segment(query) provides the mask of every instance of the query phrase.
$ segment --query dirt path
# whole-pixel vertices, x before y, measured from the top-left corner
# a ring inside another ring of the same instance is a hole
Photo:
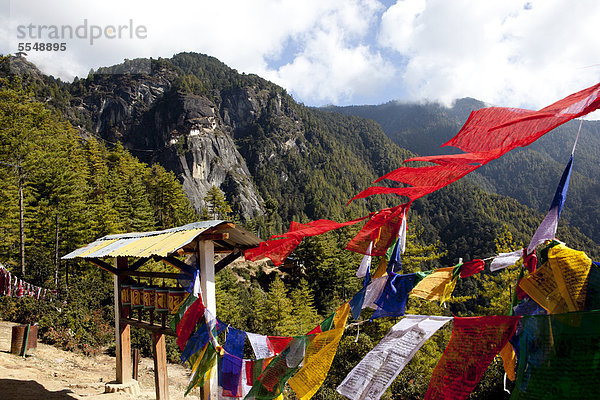
[[[25,359],[10,353],[11,335],[13,323],[0,321],[0,400],[22,400],[89,399],[105,400],[120,399],[155,399],[154,385],[153,360],[145,358],[141,359],[139,367],[139,381],[142,392],[142,396],[134,396],[122,393],[104,394],[104,383],[115,380],[115,358],[105,355],[90,357],[75,353],[61,350],[38,342],[37,350]],[[168,364],[169,392],[171,399],[182,399],[187,383],[189,370],[180,365]],[[196,389],[185,399],[198,400],[198,389]]]

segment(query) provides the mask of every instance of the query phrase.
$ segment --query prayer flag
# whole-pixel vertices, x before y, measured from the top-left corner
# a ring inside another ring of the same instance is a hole
[[[554,196],[550,209],[548,213],[534,234],[527,250],[530,254],[539,245],[543,243],[547,240],[551,240],[555,238],[559,219],[566,198],[573,162],[573,156],[572,154],[562,175]]]
[[[484,269],[485,263],[482,259],[476,259],[471,261],[463,263],[460,269],[460,277],[465,278],[473,275],[480,272]]]
[[[371,262],[371,253],[373,246],[373,242],[370,242],[369,246],[365,255],[364,255],[358,270],[357,271],[356,276],[359,277],[366,277],[369,272],[370,272]]]
[[[187,310],[176,327],[177,339],[177,343],[180,349],[184,351],[185,345],[202,317],[204,316],[205,308],[201,297],[198,297]]]
[[[520,351],[516,382],[511,399],[521,400],[588,399],[597,398],[600,375],[599,361],[600,357],[600,311],[592,311],[542,316],[525,316],[521,318]]]
[[[404,315],[409,293],[413,288],[415,284],[415,273],[411,274],[401,275],[390,272],[381,296],[374,302],[378,307],[372,317],[373,319],[390,316],[395,316],[395,317]]]
[[[269,346],[267,336],[247,332],[247,336],[253,349],[256,359],[261,359],[270,357],[274,355],[273,351]]]
[[[410,293],[411,295],[428,300],[441,300],[443,296],[446,286],[451,282],[453,273],[453,267],[448,267],[446,268],[440,268],[435,270],[430,274],[424,278],[414,287]]]
[[[435,332],[452,319],[452,317],[424,316],[411,316],[404,318],[391,328],[390,332],[375,346],[346,377],[336,390],[341,394],[353,400],[371,399],[378,400],[389,386],[422,346]]]
[[[522,257],[523,249],[515,251],[506,253],[499,253],[492,261],[490,267],[490,271],[494,272],[516,264],[518,260]]]
[[[222,362],[222,385],[223,389],[231,392],[233,396],[237,396],[239,386],[242,367],[244,343],[246,336],[246,332],[229,327],[227,333],[227,337],[224,346],[225,353]]]
[[[314,336],[307,347],[303,367],[289,380],[289,384],[300,400],[308,400],[316,393],[323,383],[326,377],[336,353],[339,342],[343,335],[350,308],[347,302],[336,311],[336,317],[334,321],[335,328],[326,332],[321,333]]]
[[[474,388],[480,380],[492,360],[502,349],[514,333],[520,317],[514,316],[485,316],[483,317],[454,318],[453,332],[449,343],[442,357],[434,370],[425,398],[427,400],[452,400],[467,399]]]
[[[278,354],[282,352],[285,347],[291,342],[293,338],[291,337],[271,336],[267,336],[268,343],[270,347],[274,354]]]

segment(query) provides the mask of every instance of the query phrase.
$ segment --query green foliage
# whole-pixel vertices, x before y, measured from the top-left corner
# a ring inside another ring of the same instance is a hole
[[[223,192],[217,187],[213,185],[205,197],[204,200],[207,206],[207,215],[212,219],[229,220],[231,216],[232,210],[231,206],[226,200]]]

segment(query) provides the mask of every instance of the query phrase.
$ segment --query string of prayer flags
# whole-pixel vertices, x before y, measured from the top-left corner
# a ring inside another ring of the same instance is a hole
[[[345,303],[336,310],[333,329],[316,335],[311,339],[310,343],[307,347],[303,365],[297,373],[289,380],[289,384],[300,400],[308,400],[315,394],[322,385],[325,380],[334,358],[340,341],[343,335],[350,308],[349,303]]]
[[[492,261],[490,265],[490,271],[493,272],[515,265],[522,256],[523,254],[523,249],[515,251],[506,253],[499,253]]]
[[[410,295],[428,300],[441,300],[443,296],[445,288],[451,282],[453,274],[453,267],[449,267],[445,268],[440,268],[435,270],[423,279],[414,287],[410,293]]]
[[[255,261],[267,257],[271,259],[275,265],[281,265],[283,262],[299,244],[304,237],[315,236],[343,227],[355,224],[369,217],[365,216],[354,220],[342,223],[338,223],[334,221],[322,219],[303,224],[292,221],[288,232],[280,235],[274,235],[267,241],[262,241],[258,247],[245,250],[244,254],[247,261]]]
[[[230,392],[235,397],[237,398],[243,363],[243,354],[244,344],[246,336],[246,332],[229,327],[227,331],[227,337],[224,346],[225,353],[222,360],[221,379],[221,385],[224,390]]]
[[[577,399],[596,398],[598,391],[598,382],[600,375],[598,364],[600,357],[600,311],[591,311],[555,315],[522,317],[521,321],[522,331],[520,338],[520,352],[518,364],[517,378],[511,399],[521,400],[540,399],[548,400],[559,399]]]
[[[390,332],[360,361],[337,388],[337,392],[353,400],[373,399],[379,399],[420,348],[435,332],[453,318],[451,317],[427,316],[415,316],[411,315],[404,318],[391,328]]]
[[[270,357],[274,355],[272,350],[269,345],[267,335],[261,335],[247,332],[247,336],[252,347],[256,359],[261,359]]]
[[[425,396],[425,400],[456,400],[467,399],[474,388],[493,359],[502,349],[513,335],[520,317],[516,316],[486,316],[480,317],[454,318],[453,331],[449,344],[433,372],[432,377]]]
[[[406,304],[408,300],[408,295],[415,285],[416,275],[412,274],[399,275],[392,272],[389,272],[387,280],[382,293],[375,303],[378,307],[372,317],[372,319],[391,316],[396,317],[404,315]]]

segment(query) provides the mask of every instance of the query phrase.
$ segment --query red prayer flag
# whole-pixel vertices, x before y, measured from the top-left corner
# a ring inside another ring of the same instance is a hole
[[[274,353],[274,354],[278,354],[282,352],[285,347],[290,343],[293,338],[291,337],[269,336],[267,336],[268,341],[271,349]]]
[[[475,152],[496,149],[501,149],[505,153],[519,146],[526,146],[556,127],[568,121],[594,111],[600,107],[600,83],[573,94],[557,102],[538,111],[509,108],[494,107],[473,111],[460,132],[443,146],[454,146],[468,152]]]
[[[259,246],[254,248],[249,249],[244,252],[246,260],[253,261],[267,257],[271,259],[275,265],[280,265],[299,244],[304,237],[319,235],[339,228],[357,223],[369,217],[365,216],[357,219],[341,223],[329,220],[322,219],[303,224],[292,221],[290,225],[290,229],[287,233],[272,236],[268,241],[261,242]]]
[[[204,316],[205,308],[201,295],[187,310],[178,324],[176,328],[177,338],[177,343],[181,350],[183,351],[188,340],[200,320]]]
[[[481,317],[454,318],[452,335],[449,343],[442,357],[435,368],[427,391],[424,400],[456,400],[467,399],[481,378],[496,354],[498,354],[515,332],[520,316],[485,316]]]
[[[485,265],[484,261],[480,259],[476,259],[462,264],[461,269],[460,276],[461,278],[465,278],[473,275],[483,270]]]
[[[383,209],[372,217],[346,247],[347,250],[356,252],[366,254],[370,243],[374,242],[371,251],[371,256],[383,256],[396,238],[403,218],[404,213],[408,211],[411,203],[406,203],[392,208]]]

